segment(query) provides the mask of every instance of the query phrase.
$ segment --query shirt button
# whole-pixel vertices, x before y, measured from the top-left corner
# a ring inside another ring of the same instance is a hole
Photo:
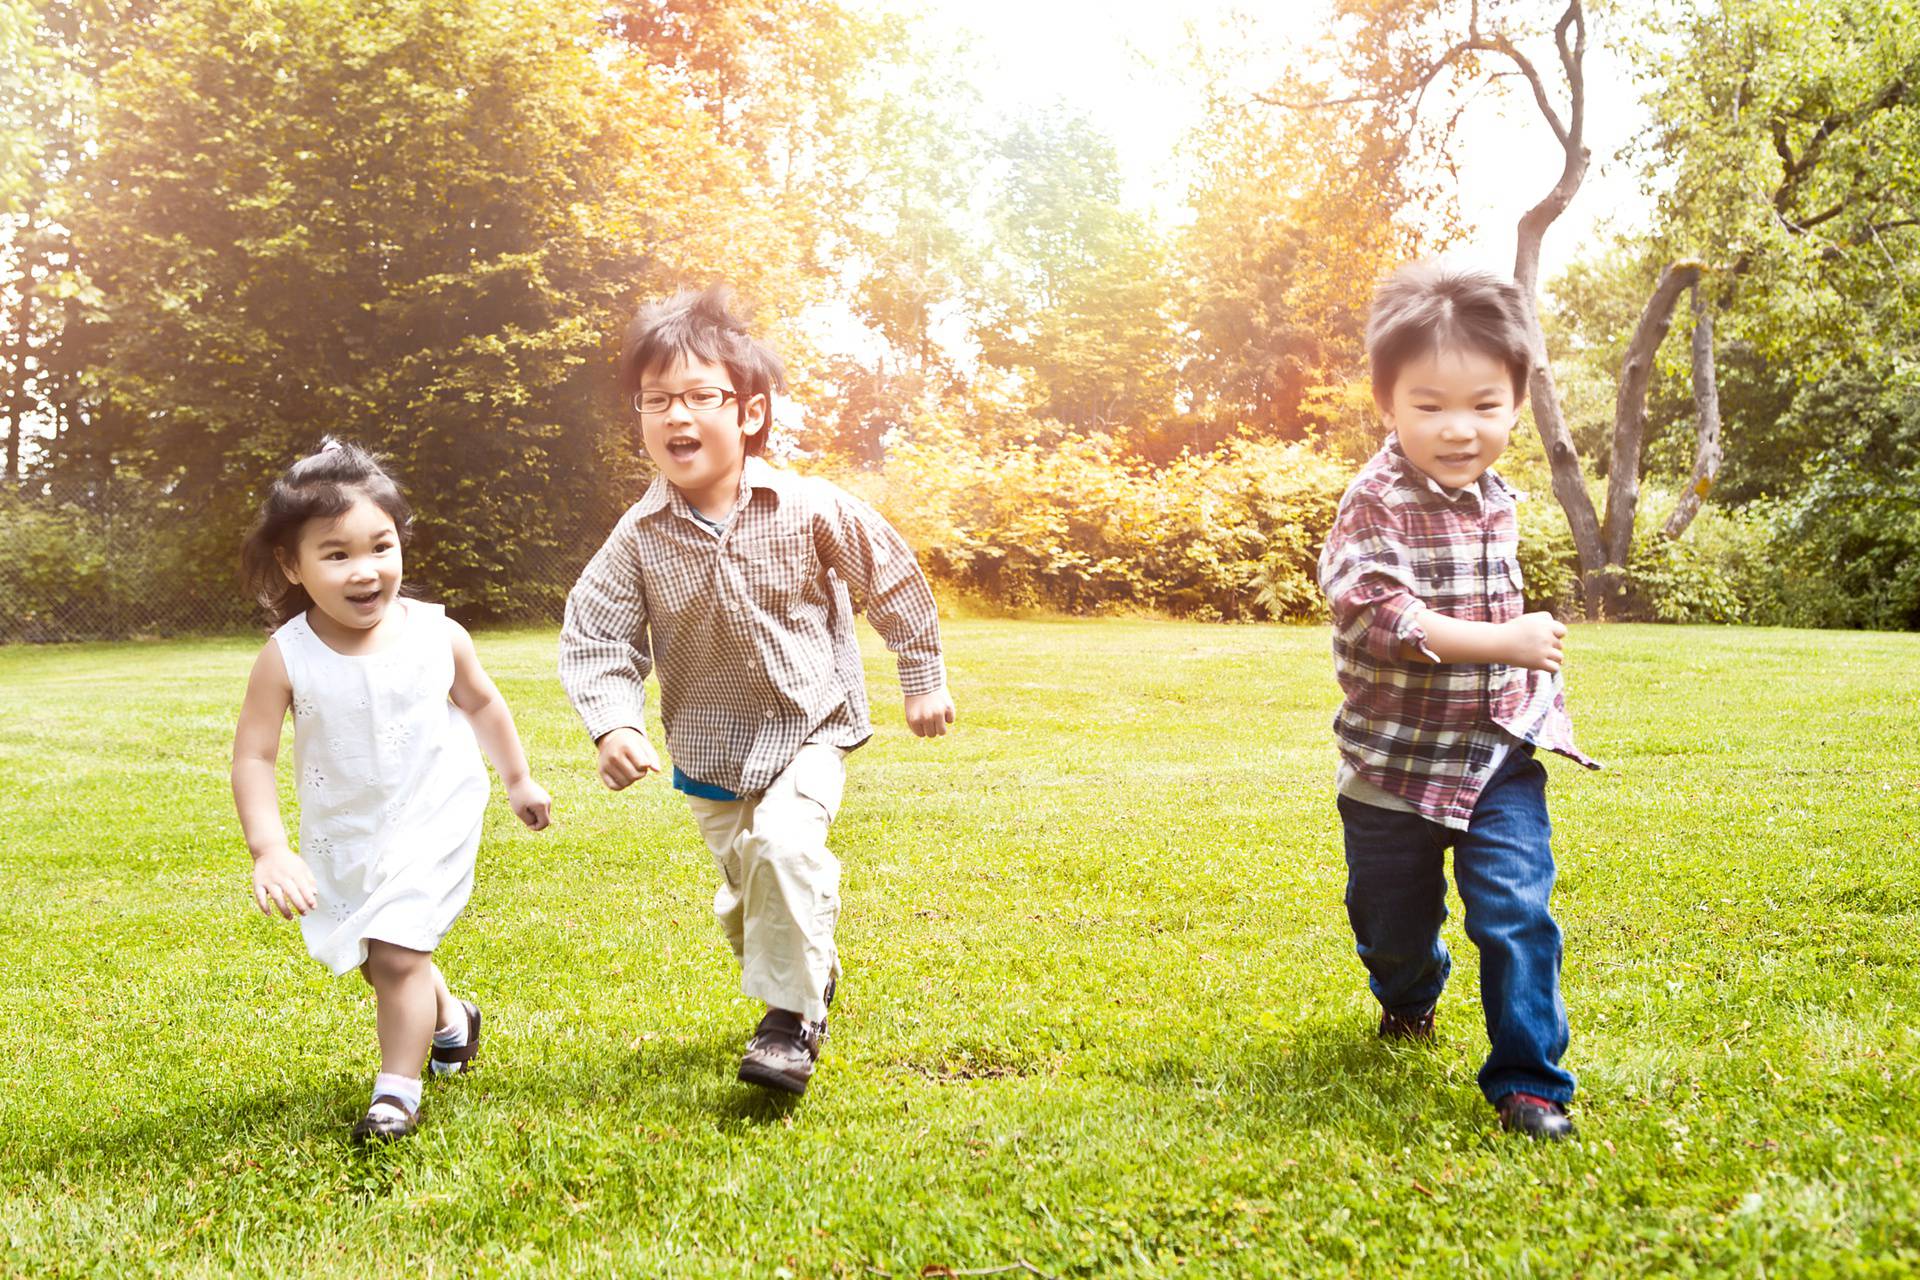
[[[775,712],[770,709],[763,711],[763,719],[770,721],[775,718]]]

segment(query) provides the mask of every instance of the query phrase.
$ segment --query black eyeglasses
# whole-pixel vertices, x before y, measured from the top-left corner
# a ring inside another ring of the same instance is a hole
[[[633,394],[633,406],[641,414],[659,414],[667,411],[675,399],[679,399],[692,412],[717,410],[731,399],[738,399],[738,393],[732,390],[713,386],[702,386],[675,393],[658,390],[644,390]]]

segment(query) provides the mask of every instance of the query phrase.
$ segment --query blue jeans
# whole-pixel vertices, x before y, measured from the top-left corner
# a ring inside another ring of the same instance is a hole
[[[1345,903],[1373,994],[1388,1012],[1411,1017],[1435,1006],[1452,967],[1439,931],[1447,915],[1443,853],[1450,844],[1454,850],[1454,873],[1465,914],[1465,930],[1481,955],[1481,998],[1491,1049],[1477,1080],[1489,1102],[1519,1090],[1565,1104],[1574,1095],[1575,1077],[1559,1065],[1570,1036],[1559,980],[1563,941],[1547,905],[1555,875],[1545,794],[1546,772],[1529,746],[1516,746],[1489,780],[1477,803],[1467,832],[1454,831],[1423,817],[1338,797],[1349,876]]]

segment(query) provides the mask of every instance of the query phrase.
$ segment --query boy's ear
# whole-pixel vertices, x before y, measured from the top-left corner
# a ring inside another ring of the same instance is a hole
[[[284,548],[275,546],[274,555],[277,564],[290,583],[294,585],[300,585],[300,580],[297,565],[289,560]]]
[[[756,394],[748,399],[743,410],[742,430],[748,435],[757,434],[766,428],[767,408],[767,397],[763,394]]]

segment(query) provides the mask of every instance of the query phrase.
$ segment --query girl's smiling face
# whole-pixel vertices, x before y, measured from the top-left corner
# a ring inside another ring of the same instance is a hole
[[[371,499],[362,496],[337,519],[310,518],[301,530],[294,557],[280,556],[281,567],[290,581],[306,589],[321,617],[311,620],[328,624],[338,638],[361,636],[377,627],[389,614],[400,587],[402,568],[401,540],[392,517]]]
[[[1505,451],[1521,407],[1513,383],[1514,374],[1500,359],[1479,351],[1441,347],[1407,363],[1397,372],[1389,401],[1379,405],[1388,425],[1397,433],[1402,450],[1417,468],[1446,488],[1462,488],[1473,484]]]
[[[765,429],[767,407],[765,396],[752,396],[744,406],[731,395],[715,409],[690,410],[682,394],[705,386],[735,392],[734,380],[724,365],[688,358],[678,358],[664,367],[648,370],[640,380],[640,394],[667,393],[674,396],[662,412],[641,412],[641,430],[646,452],[665,477],[704,515],[722,516],[732,509],[738,494],[748,438]]]

